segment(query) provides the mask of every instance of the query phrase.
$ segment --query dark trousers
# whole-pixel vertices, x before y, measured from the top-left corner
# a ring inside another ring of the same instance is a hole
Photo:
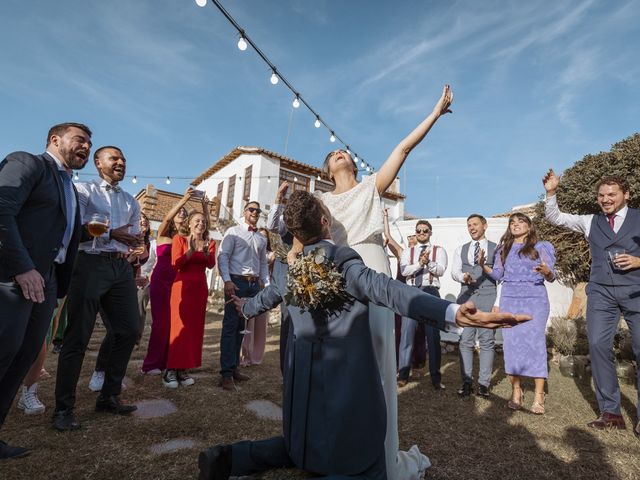
[[[245,327],[245,320],[237,312],[233,303],[227,303],[230,299],[225,294],[225,306],[220,343],[220,362],[221,368],[220,372],[223,377],[231,377],[235,369],[239,366],[240,360],[240,353],[243,337],[244,336],[241,332]],[[259,292],[260,288],[258,283],[236,278],[231,279],[238,288],[236,295],[241,298],[253,297]]]
[[[629,331],[632,337],[632,346],[636,364],[640,366],[640,286],[605,286],[590,282],[587,287],[587,326],[592,373],[597,401],[601,412],[620,414],[620,390],[616,372],[616,368],[613,350],[614,337],[618,329],[619,318],[621,313],[629,326]],[[638,393],[637,414],[640,419],[640,389]],[[637,368],[637,387],[640,387],[640,368]]]
[[[64,336],[62,349],[59,356],[56,383],[56,411],[73,408],[75,404],[75,393],[86,349],[93,331],[98,310],[102,307],[111,326],[114,340],[105,371],[105,378],[102,390],[103,395],[119,395],[123,378],[138,334],[138,312],[136,290],[132,269],[126,259],[115,259],[79,252],[68,295],[68,322]]]
[[[413,342],[417,325],[417,321],[405,317],[403,320],[400,344],[399,363],[399,379],[408,380],[410,372],[410,363],[413,347]],[[441,382],[441,361],[440,330],[433,325],[425,324],[425,335],[428,352],[429,369],[432,383],[438,386]],[[427,293],[440,298],[439,289],[432,286],[427,286],[423,287],[416,287]]]
[[[286,353],[289,346],[289,340],[293,338],[292,327],[293,329],[291,318],[287,309],[283,302],[280,304],[281,312],[281,318],[280,335],[279,348],[280,366],[281,372],[284,376],[284,370],[286,359]]]
[[[43,303],[35,303],[25,299],[18,284],[13,282],[0,282],[0,427],[2,426],[17,392],[30,368],[38,355],[41,349],[48,330],[56,303],[57,284],[54,269],[52,268],[45,277],[45,299]]]
[[[231,476],[243,476],[260,473],[271,469],[293,467],[295,463],[288,457],[283,436],[257,441],[245,441],[236,443],[231,446],[232,461]],[[355,475],[333,474],[321,477],[313,477],[317,480],[321,479],[330,480],[355,479],[386,480],[386,469],[383,450],[377,461],[364,472]]]

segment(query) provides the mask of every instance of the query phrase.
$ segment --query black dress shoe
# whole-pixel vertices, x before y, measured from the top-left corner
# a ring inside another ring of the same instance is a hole
[[[467,382],[464,382],[462,386],[457,392],[459,396],[466,397],[471,395],[472,391],[472,384]]]
[[[130,405],[122,404],[119,399],[116,395],[109,396],[99,395],[99,396],[96,402],[95,412],[106,412],[121,415],[127,415],[138,409],[136,405]]]
[[[53,415],[53,426],[56,430],[61,431],[71,431],[80,429],[80,424],[75,415],[73,409],[67,409],[63,410],[55,411]]]
[[[440,383],[433,383],[434,390],[438,391],[447,389],[446,388],[445,385],[439,382]]]
[[[24,457],[30,454],[30,452],[28,449],[21,447],[11,446],[7,444],[3,441],[0,441],[0,460],[5,459],[15,458],[19,458]]]
[[[230,476],[232,459],[230,446],[226,445],[217,445],[200,453],[198,458],[199,474],[199,480],[228,480]]]
[[[489,389],[487,386],[480,384],[479,384],[477,388],[477,390],[476,395],[479,396],[486,398],[490,397],[489,396]]]

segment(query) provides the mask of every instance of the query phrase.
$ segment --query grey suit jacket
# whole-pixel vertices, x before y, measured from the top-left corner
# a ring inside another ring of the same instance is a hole
[[[322,474],[354,474],[364,471],[376,461],[383,451],[386,428],[386,410],[378,368],[374,354],[368,318],[368,303],[386,306],[400,314],[444,328],[445,313],[450,302],[435,297],[367,268],[354,250],[324,242],[305,247],[305,253],[317,246],[322,246],[330,259],[334,261],[344,277],[347,291],[354,299],[337,312],[318,311],[302,312],[296,307],[288,305],[293,325],[293,342],[287,353],[287,361],[284,376],[283,434],[289,455],[297,467]],[[281,303],[286,292],[285,277],[281,276],[244,305],[243,312],[250,317],[268,310]]]
[[[8,282],[17,275],[35,268],[41,275],[46,276],[52,266],[60,248],[67,223],[63,185],[55,161],[47,154],[35,155],[25,152],[13,152],[0,163],[0,281]],[[79,206],[76,210],[75,226],[64,263],[55,265],[58,288],[58,297],[64,296],[67,291],[76,254],[80,235]]]

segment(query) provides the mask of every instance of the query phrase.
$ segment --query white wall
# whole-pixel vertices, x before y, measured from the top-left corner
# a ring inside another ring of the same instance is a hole
[[[466,218],[438,218],[432,219],[426,218],[432,225],[434,231],[430,241],[442,247],[446,250],[448,257],[448,265],[445,273],[441,280],[441,287],[440,292],[442,297],[455,300],[460,290],[460,284],[454,281],[451,276],[451,269],[452,257],[457,247],[471,240],[466,228]],[[572,296],[572,290],[557,281],[552,283],[546,283],[550,301],[550,317],[566,315]],[[415,233],[415,227],[417,220],[399,221],[391,225],[391,233],[395,240],[402,244],[406,245],[406,237]],[[486,235],[488,239],[497,243],[502,235],[506,230],[509,218],[487,218],[488,227]],[[396,259],[392,255],[390,259],[392,266],[392,272],[396,271]],[[392,216],[389,221],[394,221]],[[404,242],[399,242],[401,237]]]

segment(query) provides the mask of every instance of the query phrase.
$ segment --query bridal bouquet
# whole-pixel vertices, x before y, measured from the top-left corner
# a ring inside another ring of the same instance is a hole
[[[285,299],[290,304],[299,308],[303,311],[308,310],[335,310],[351,297],[345,290],[344,280],[334,263],[328,259],[323,248],[318,247],[304,255],[299,256],[289,268],[289,274]]]

